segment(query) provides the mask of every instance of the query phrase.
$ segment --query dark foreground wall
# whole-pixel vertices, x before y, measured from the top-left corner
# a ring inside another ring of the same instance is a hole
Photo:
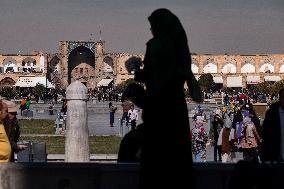
[[[138,176],[139,164],[98,163],[32,163],[28,164],[24,163],[9,163],[7,164],[0,164],[0,189],[90,189],[136,189],[138,182]],[[245,188],[275,188],[272,186],[283,182],[284,175],[284,166],[281,164],[267,165],[254,165],[245,163],[233,164],[207,163],[195,164],[197,176],[196,174],[197,189],[208,189]],[[234,187],[229,187],[232,182]],[[189,188],[191,188],[189,183]]]

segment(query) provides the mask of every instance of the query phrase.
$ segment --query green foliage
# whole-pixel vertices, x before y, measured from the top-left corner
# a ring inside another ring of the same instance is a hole
[[[280,89],[284,88],[284,80],[282,80],[275,82],[272,86],[271,93],[278,94],[280,90]]]
[[[6,87],[2,88],[2,89],[0,93],[1,96],[6,98],[8,100],[12,99],[16,96],[16,92],[13,88],[9,87]]]
[[[270,93],[272,89],[272,87],[271,82],[265,81],[266,82],[258,83],[256,86],[256,91],[259,92],[266,93]]]
[[[43,95],[43,94],[45,90],[45,86],[43,84],[37,83],[35,87],[34,86],[33,91],[34,95],[38,95],[39,96]]]
[[[206,91],[207,90],[214,84],[213,76],[209,73],[205,73],[207,74],[202,74],[199,79],[198,82],[202,89]]]
[[[125,91],[126,87],[130,84],[135,82],[134,79],[131,78],[129,79],[125,81],[124,81],[116,86],[116,88],[117,92],[121,93]]]
[[[247,89],[251,92],[259,90],[257,89],[257,85],[252,85]]]

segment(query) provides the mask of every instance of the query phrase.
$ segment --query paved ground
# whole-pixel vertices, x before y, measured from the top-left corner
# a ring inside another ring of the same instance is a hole
[[[89,131],[90,135],[120,135],[127,132],[129,128],[123,127],[123,132],[121,132],[120,121],[121,116],[122,118],[122,112],[121,103],[114,103],[114,105],[118,107],[118,109],[115,114],[115,122],[114,127],[109,127],[109,121],[108,102],[102,102],[94,104],[92,102],[88,102],[88,123]],[[49,115],[48,106],[47,104],[32,104],[31,109],[33,112],[33,119],[50,119],[55,121],[57,112],[61,109],[61,104],[56,104],[54,107],[54,111],[55,115]],[[210,105],[202,104],[201,106],[204,110],[207,118],[210,118],[210,113],[217,105]],[[208,152],[207,161],[213,161],[213,149],[210,145],[207,150]],[[191,111],[195,109],[196,105],[190,103],[188,106],[189,113],[189,117],[193,116],[192,115]],[[209,132],[210,126],[210,121],[206,121],[205,126],[206,130]],[[138,124],[142,122],[141,117],[141,112],[139,109],[139,119]],[[238,153],[237,155],[237,159],[241,159],[242,154]],[[20,111],[18,111],[18,118],[24,118],[20,115]],[[193,126],[191,118],[189,118],[191,127]],[[113,155],[110,156],[113,157]]]
[[[114,103],[118,108],[118,109],[115,114],[115,121],[114,126],[116,127],[109,127],[109,121],[108,102],[103,102],[95,104],[88,102],[88,124],[90,135],[118,135],[120,132],[120,122],[119,120],[122,116],[122,112],[121,103]],[[55,121],[56,119],[56,115],[59,111],[61,107],[61,104],[56,104],[54,107],[54,115],[49,115],[48,106],[47,104],[31,104],[31,108],[30,108],[33,112],[33,119],[50,119]],[[205,111],[206,114],[209,119],[209,111],[214,110],[212,109],[216,106],[212,105],[209,106],[205,105],[201,105]],[[192,110],[197,106],[192,104],[193,105],[188,105],[189,112],[189,116],[191,116],[191,110]],[[139,113],[139,119],[138,124],[142,122],[141,117],[141,110],[138,109]],[[209,122],[205,124],[206,129],[208,132],[210,127]],[[18,118],[22,118],[22,117],[19,110],[18,113]],[[191,123],[191,127],[193,124]],[[192,122],[191,120],[189,121]]]

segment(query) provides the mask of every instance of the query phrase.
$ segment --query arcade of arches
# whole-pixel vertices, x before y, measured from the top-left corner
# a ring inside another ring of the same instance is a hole
[[[78,80],[85,84],[89,88],[95,88],[101,79],[109,78],[113,79],[115,85],[133,77],[134,70],[142,66],[142,62],[144,55],[124,53],[109,53],[105,51],[105,41],[60,41],[59,46],[59,52],[54,54],[42,53],[38,52],[30,55],[24,55],[12,54],[0,55],[0,86],[13,86],[18,78],[28,75],[41,76],[45,76],[57,87],[62,88],[66,88],[71,81]],[[221,83],[226,87],[244,87],[248,84],[258,83],[264,81],[276,81],[284,79],[284,54],[265,54],[243,55],[233,55],[223,54],[219,55],[201,54],[193,54],[191,67],[193,72],[197,78],[204,73],[212,73],[215,83]]]

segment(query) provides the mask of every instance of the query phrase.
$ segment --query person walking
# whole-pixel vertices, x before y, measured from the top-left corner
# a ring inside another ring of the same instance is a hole
[[[221,145],[221,149],[222,155],[221,154],[222,163],[225,163],[229,161],[236,162],[236,155],[233,149],[234,146],[237,141],[237,137],[236,132],[234,128],[232,128],[233,117],[233,113],[226,113],[223,127],[220,132],[219,135],[218,141],[218,145]]]
[[[243,158],[244,160],[253,161],[258,161],[258,155],[259,157],[257,146],[258,148],[258,143],[262,142],[261,141],[260,137],[256,129],[254,124],[249,116],[245,116],[247,117],[244,117],[242,130],[241,145],[242,150],[243,154]]]
[[[109,102],[109,106],[110,120],[110,127],[114,127],[113,123],[114,125],[114,115],[117,109],[117,107],[113,106],[112,102]]]
[[[218,158],[218,161],[221,161],[221,150],[222,146],[217,144],[218,140],[219,134],[223,126],[223,124],[224,124],[222,119],[220,115],[216,113],[213,118],[212,124],[213,130],[212,128],[213,134],[213,139],[214,155],[214,161],[217,161]]]
[[[134,130],[136,127],[136,125],[138,121],[138,112],[135,108],[134,110],[134,104],[132,104],[129,111],[128,112],[129,121],[131,126],[131,130]]]
[[[122,125],[124,121],[125,123],[125,125],[128,126],[129,119],[128,112],[130,109],[132,104],[129,100],[125,99],[124,99],[121,105],[122,107],[123,115],[122,113],[121,124]]]
[[[200,88],[191,70],[191,59],[185,31],[177,16],[173,14],[170,10],[162,8],[154,11],[148,18],[153,36],[147,43],[146,53],[143,63],[143,69],[136,69],[134,79],[138,82],[146,84],[146,94],[145,107],[143,112],[144,130],[145,140],[141,150],[141,156],[139,180],[139,189],[158,188],[180,188],[178,189],[188,188],[189,183],[194,189],[194,173],[191,148],[191,142],[188,136],[190,132],[188,112],[184,91],[184,85],[186,81],[190,92],[189,93],[194,102],[202,102],[202,96]],[[158,112],[155,107],[159,108]]]

